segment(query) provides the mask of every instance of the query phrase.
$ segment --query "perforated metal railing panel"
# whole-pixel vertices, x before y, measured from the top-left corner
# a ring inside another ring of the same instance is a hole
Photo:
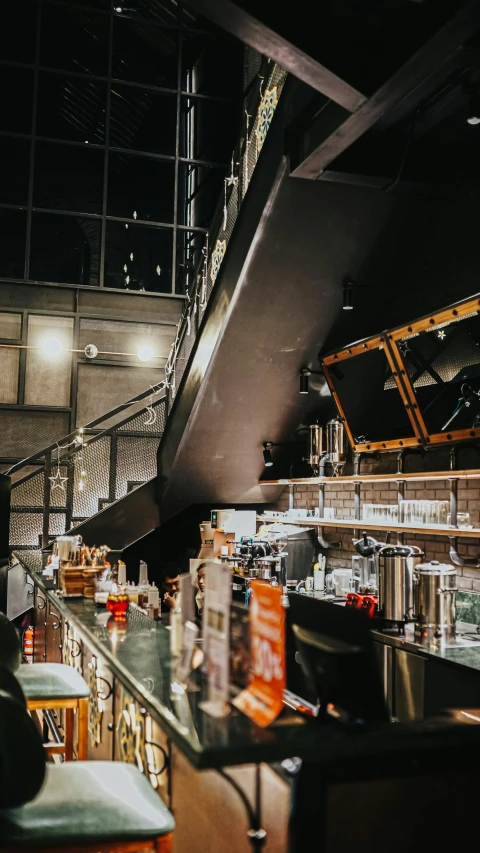
[[[81,454],[81,460],[77,456],[74,461],[73,518],[87,518],[99,512],[99,499],[109,499],[111,439],[109,435],[93,441],[86,445]],[[79,486],[83,481],[83,487]]]
[[[126,437],[119,437],[117,449],[116,484],[116,491],[115,498],[118,499],[127,494],[129,482],[143,482],[154,477],[157,470],[156,462],[158,443],[158,439],[154,438]]]

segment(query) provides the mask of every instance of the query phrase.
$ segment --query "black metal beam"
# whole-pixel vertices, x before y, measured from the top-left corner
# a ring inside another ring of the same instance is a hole
[[[337,75],[253,16],[230,0],[187,0],[187,4],[201,14],[258,51],[272,59],[290,73],[350,112],[357,110],[365,103],[366,97]],[[304,25],[308,26],[307,19]]]
[[[345,118],[336,104],[329,104],[321,111],[296,148],[291,170],[291,176],[317,180],[329,164],[392,109],[407,98],[445,63],[462,50],[463,43],[472,37],[480,27],[480,3],[476,0],[470,0],[383,85],[351,115]],[[337,126],[332,131],[332,124]]]

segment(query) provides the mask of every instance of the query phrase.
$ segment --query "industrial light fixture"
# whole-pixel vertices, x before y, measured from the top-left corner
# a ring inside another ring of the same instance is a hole
[[[274,446],[272,442],[263,442],[263,453],[264,463],[265,467],[269,467],[273,466],[273,462],[270,448]]]
[[[153,358],[154,354],[152,347],[148,346],[149,345],[144,345],[139,348],[137,352],[137,356],[140,361],[144,362],[149,361]]]
[[[61,343],[58,339],[53,337],[49,337],[44,340],[42,344],[42,350],[45,355],[54,357],[60,353],[62,349]]]
[[[480,124],[480,98],[478,95],[474,95],[470,98],[467,116],[467,123],[473,126]]]
[[[323,371],[317,371],[304,366],[300,371],[300,394],[309,394],[309,377],[312,375],[323,375]]]
[[[147,362],[157,358],[161,358],[161,356],[155,354],[154,349],[148,345],[144,345],[140,346],[136,353],[132,352],[122,352],[100,351],[95,344],[88,344],[82,349],[77,349],[69,347],[64,347],[59,339],[54,337],[48,337],[39,345],[34,346],[27,344],[8,344],[0,343],[0,349],[38,350],[49,358],[55,358],[63,352],[83,354],[87,359],[95,359],[98,355],[111,356],[136,356],[140,362]]]
[[[309,378],[311,371],[307,368],[302,368],[300,372],[300,394],[308,394],[309,390]]]
[[[343,283],[343,310],[353,310],[353,283],[349,281]]]

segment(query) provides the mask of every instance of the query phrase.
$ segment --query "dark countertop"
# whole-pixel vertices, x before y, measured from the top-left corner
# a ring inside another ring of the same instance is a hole
[[[287,711],[269,729],[261,729],[234,708],[224,719],[215,719],[205,714],[198,705],[206,697],[205,682],[201,675],[192,678],[186,691],[176,686],[172,690],[172,670],[168,628],[149,619],[137,608],[131,608],[126,631],[114,622],[107,611],[95,607],[93,601],[85,599],[65,599],[45,587],[41,572],[41,551],[24,551],[15,555],[53,605],[53,609],[74,627],[83,641],[97,654],[158,722],[175,744],[197,768],[217,768],[249,763],[274,762],[295,756],[320,762],[330,776],[342,772],[349,778],[362,755],[374,760],[363,762],[365,769],[371,765],[373,775],[378,776],[380,765],[384,765],[384,772],[388,775],[396,755],[401,751],[404,762],[410,751],[416,762],[420,752],[431,762],[442,737],[442,755],[445,763],[449,754],[454,765],[461,754],[476,749],[480,759],[480,726],[455,726],[441,721],[383,726],[374,730],[348,730],[332,724],[308,721]],[[451,651],[477,653],[475,668],[480,669],[480,649],[459,649]]]
[[[439,660],[447,664],[480,671],[480,632],[477,632],[477,625],[457,621],[457,635],[455,640],[444,644],[437,648],[422,646],[414,641],[414,625],[410,624],[406,626],[406,636],[402,637],[395,633],[385,633],[372,627],[372,633],[374,641],[394,647],[426,658]],[[323,594],[318,592],[305,592],[307,596],[323,599]],[[339,599],[334,602],[343,605],[345,600]],[[376,624],[372,621],[372,626]]]

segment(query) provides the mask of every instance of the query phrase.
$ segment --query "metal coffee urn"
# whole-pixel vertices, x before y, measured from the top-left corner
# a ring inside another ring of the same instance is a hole
[[[332,419],[326,423],[326,448],[327,458],[333,467],[335,476],[340,468],[344,465],[346,460],[345,431],[343,424],[339,419]]]
[[[399,545],[385,545],[378,552],[379,586],[379,595],[378,612],[384,627],[397,627],[399,631],[403,633],[405,624],[413,619],[413,573],[416,566],[425,557],[418,547]]]
[[[323,446],[323,427],[317,424],[313,424],[309,426],[309,454],[308,461],[314,472],[317,476],[321,457],[324,453]]]
[[[426,645],[435,645],[441,640],[449,640],[455,638],[456,612],[456,570],[453,566],[435,561],[420,563],[415,568],[413,578],[413,586],[415,625],[415,642]]]

